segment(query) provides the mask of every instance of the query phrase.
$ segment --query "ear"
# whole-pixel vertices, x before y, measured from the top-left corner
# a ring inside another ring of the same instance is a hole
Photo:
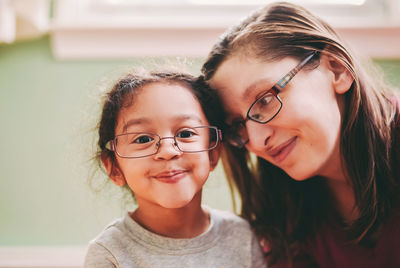
[[[211,171],[214,170],[218,163],[220,157],[221,151],[222,148],[220,144],[217,147],[210,151],[209,152],[209,156]]]
[[[332,72],[333,75],[333,79],[332,83],[335,90],[337,94],[343,94],[347,92],[350,88],[354,80],[354,78],[347,68],[335,58],[327,55],[322,55],[321,58],[322,61],[325,61],[325,64],[330,72]]]
[[[105,153],[104,152],[101,156],[101,161],[109,176],[115,185],[120,186],[124,186],[126,183],[124,176],[115,160],[113,161],[110,157],[110,156]]]

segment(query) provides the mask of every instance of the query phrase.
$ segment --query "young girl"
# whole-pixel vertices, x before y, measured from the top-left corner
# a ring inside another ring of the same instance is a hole
[[[237,26],[228,31],[213,48],[202,68],[204,75],[210,86],[218,91],[227,114],[226,121],[228,125],[223,139],[231,144],[225,158],[225,167],[238,188],[242,201],[242,215],[249,220],[259,236],[264,237],[265,250],[269,257],[270,263],[285,266],[290,263],[295,267],[400,267],[400,169],[400,122],[398,94],[383,83],[381,79],[367,74],[365,65],[359,63],[332,28],[323,21],[299,6],[287,3],[275,3],[257,11]],[[257,161],[252,161],[249,151],[258,156]]]
[[[118,186],[131,188],[138,205],[136,210],[128,213],[108,226],[101,234],[90,243],[85,262],[84,267],[238,267],[265,267],[262,251],[247,222],[231,213],[219,211],[201,206],[202,188],[210,172],[217,164],[219,157],[220,130],[216,127],[219,113],[213,109],[215,99],[203,82],[188,74],[178,73],[153,72],[130,74],[120,79],[106,96],[99,126],[99,157],[110,178]]]

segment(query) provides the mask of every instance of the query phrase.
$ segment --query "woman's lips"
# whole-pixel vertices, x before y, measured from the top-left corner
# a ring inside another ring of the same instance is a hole
[[[153,177],[159,181],[167,183],[175,183],[184,177],[186,172],[185,170],[171,170],[173,171],[168,171],[160,173],[154,176]]]
[[[296,136],[280,145],[279,146],[267,151],[268,155],[269,155],[273,158],[276,163],[282,162],[290,153],[295,146],[296,144],[297,136]]]

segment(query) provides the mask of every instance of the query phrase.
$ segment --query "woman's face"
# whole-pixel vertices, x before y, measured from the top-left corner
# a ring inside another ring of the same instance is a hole
[[[318,67],[311,69],[306,66],[286,85],[278,95],[282,101],[282,108],[275,118],[264,125],[250,120],[245,121],[249,141],[246,145],[247,149],[282,169],[295,180],[303,180],[318,175],[333,178],[344,175],[341,166],[339,148],[343,95],[338,94],[337,83],[341,75],[334,71],[330,60],[326,56],[322,56]],[[223,61],[210,81],[211,87],[218,90],[228,115],[227,121],[228,125],[237,120],[245,120],[249,108],[260,95],[267,91],[279,80],[300,62],[293,58],[285,58],[281,60],[272,62],[262,62],[250,57],[235,55]]]

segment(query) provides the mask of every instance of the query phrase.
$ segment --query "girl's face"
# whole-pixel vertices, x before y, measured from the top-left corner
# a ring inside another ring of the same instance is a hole
[[[111,177],[116,184],[123,185],[125,181],[134,193],[139,206],[153,205],[167,208],[180,208],[186,206],[196,197],[201,197],[201,190],[210,172],[215,166],[218,160],[218,154],[217,150],[192,153],[183,153],[174,146],[174,139],[167,138],[162,140],[157,154],[145,157],[132,159],[116,157],[119,169]],[[169,84],[160,82],[150,84],[139,90],[134,97],[133,104],[126,108],[122,108],[119,113],[115,133],[117,135],[125,133],[138,132],[156,133],[161,137],[173,137],[177,130],[186,127],[209,126],[208,122],[198,101],[189,90],[179,84]],[[134,140],[139,143],[149,141],[143,136]]]
[[[246,120],[246,129],[249,141],[246,145],[247,149],[282,169],[295,180],[304,180],[313,176],[318,175],[333,178],[342,177],[343,173],[340,160],[339,146],[343,100],[341,93],[345,92],[351,86],[351,78],[346,80],[348,73],[342,74],[344,68],[322,55],[319,67],[312,69],[305,67],[286,85],[278,95],[282,101],[282,108],[275,118],[264,125],[250,120]],[[237,120],[245,120],[249,108],[258,97],[270,89],[280,79],[300,62],[292,58],[285,58],[279,61],[271,62],[262,62],[255,59],[238,55],[234,55],[224,61],[210,81],[211,86],[218,90],[223,101],[224,107],[228,114],[227,123],[230,124]]]

